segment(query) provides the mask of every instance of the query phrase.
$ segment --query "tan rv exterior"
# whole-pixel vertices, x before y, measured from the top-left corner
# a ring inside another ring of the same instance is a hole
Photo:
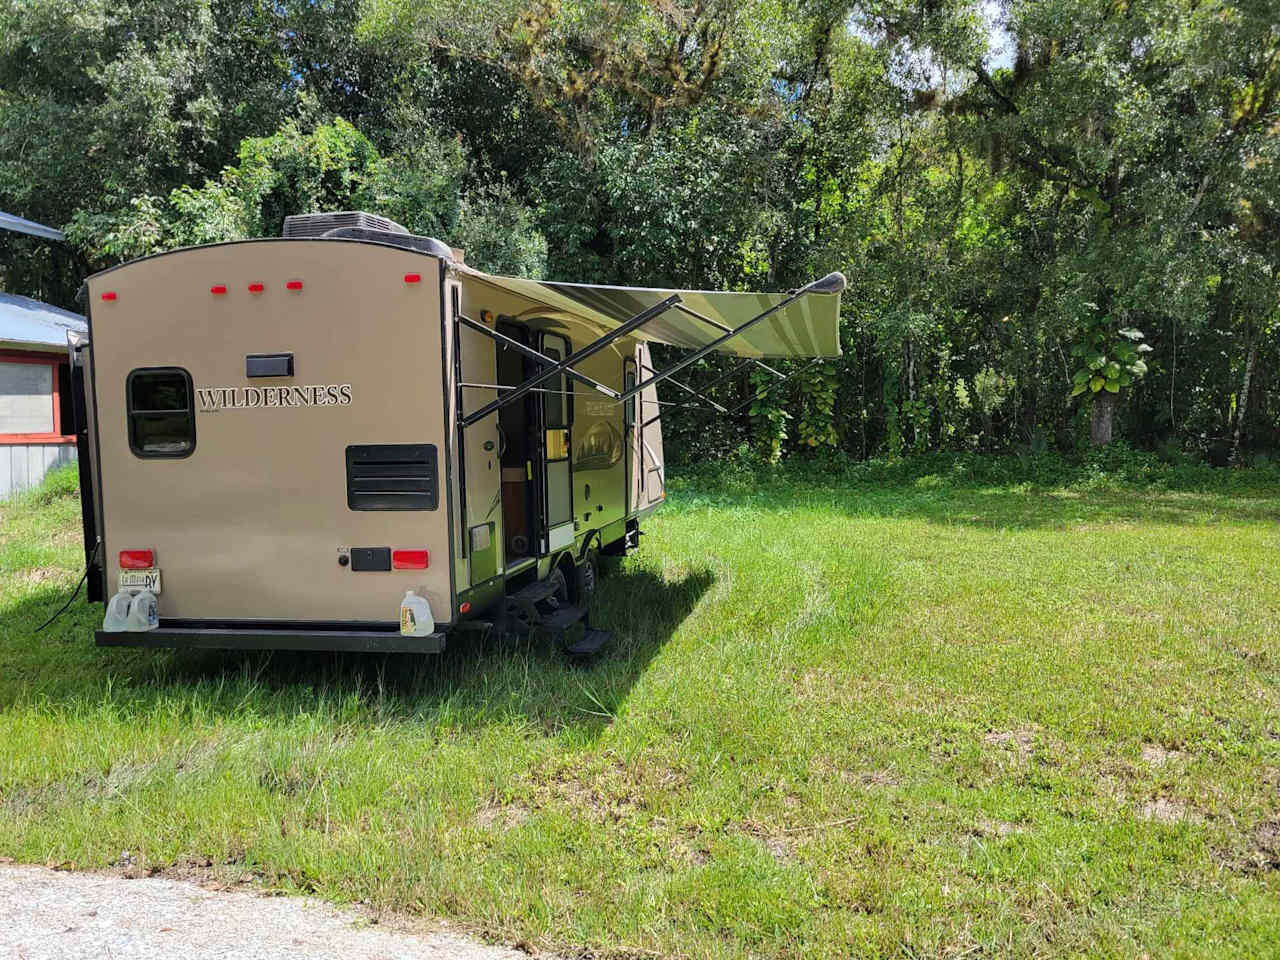
[[[659,316],[681,299],[674,291],[545,284],[482,274],[463,265],[459,250],[412,248],[375,239],[334,237],[246,241],[186,249],[133,262],[89,278],[89,340],[73,344],[77,384],[83,383],[82,479],[92,599],[105,599],[143,574],[158,586],[158,631],[98,631],[99,643],[438,651],[449,627],[501,618],[504,605],[532,611],[555,585],[561,601],[585,602],[599,553],[623,554],[635,546],[639,522],[666,498],[660,410],[647,330],[631,313]],[[759,329],[739,347],[742,356],[839,352],[830,310],[817,322],[750,321]],[[681,306],[683,313],[655,335],[666,343],[729,338],[730,325]],[[708,312],[777,311],[779,296],[685,293],[688,302]],[[430,638],[399,636],[399,603],[409,589],[428,600],[437,628]]]
[[[495,397],[497,381],[500,346],[465,327],[455,365],[449,310],[525,328],[533,341],[544,332],[568,339],[571,349],[599,335],[582,320],[455,272],[440,259],[373,243],[274,239],[194,248],[138,261],[90,278],[88,290],[92,310],[90,345],[83,353],[94,442],[91,447],[106,594],[118,580],[120,550],[151,549],[163,578],[158,600],[161,622],[394,624],[406,588],[427,597],[438,625],[453,625],[472,588],[499,587],[513,566],[504,520],[499,415],[455,432],[455,403],[468,414]],[[546,465],[556,523],[515,565],[543,576],[557,563],[623,540],[627,522],[651,512],[665,497],[660,423],[642,424],[657,414],[656,387],[641,394],[631,429],[619,403],[575,390],[569,380],[574,416],[567,428],[569,460]],[[439,504],[433,511],[348,510],[344,448],[354,444],[429,444],[438,448]],[[134,371],[170,369],[188,372],[194,393],[195,447],[182,457],[140,458],[130,446],[127,382]],[[647,345],[626,337],[584,362],[582,372],[620,391],[626,370],[649,366]],[[364,545],[428,551],[428,569],[355,572],[340,560]],[[247,380],[247,355],[292,354],[293,376]],[[505,467],[533,482],[536,457],[528,465]]]

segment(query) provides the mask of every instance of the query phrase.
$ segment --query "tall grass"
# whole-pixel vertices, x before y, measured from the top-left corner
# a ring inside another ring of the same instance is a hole
[[[0,512],[0,855],[251,883],[454,919],[487,934],[593,956],[1269,956],[1280,924],[1280,483],[1266,471],[1235,471],[1220,485],[1120,477],[1105,467],[1048,480],[993,476],[983,461],[934,461],[822,470],[745,464],[672,482],[672,502],[649,523],[642,550],[605,582],[596,618],[617,632],[612,649],[584,669],[565,663],[550,642],[460,638],[439,658],[99,651],[90,640],[101,610],[79,604],[45,633],[33,634],[79,575],[78,507],[66,479]]]

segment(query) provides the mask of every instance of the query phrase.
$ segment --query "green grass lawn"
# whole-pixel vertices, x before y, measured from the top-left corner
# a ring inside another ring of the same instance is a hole
[[[64,476],[46,493],[0,507],[0,854],[21,860],[108,868],[130,850],[134,866],[309,893],[462,922],[487,934],[592,957],[1277,956],[1280,939],[1280,484],[1264,479],[1223,492],[1167,492],[1151,486],[987,487],[930,476],[893,485],[785,483],[683,486],[648,526],[642,549],[604,584],[598,620],[618,632],[613,651],[585,670],[568,667],[548,644],[460,642],[439,658],[162,653],[95,649],[91,634],[103,608],[80,603],[45,633],[33,634],[78,578],[80,555],[74,479]]]

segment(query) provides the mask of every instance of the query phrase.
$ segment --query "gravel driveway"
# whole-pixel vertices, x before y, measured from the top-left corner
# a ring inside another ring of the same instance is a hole
[[[159,878],[129,880],[113,876],[54,871],[39,867],[0,866],[0,960],[146,960],[179,957],[183,960],[325,960],[529,960],[523,953],[480,945],[447,933],[406,933],[370,924],[364,915],[305,898],[263,896],[246,892],[212,892],[190,883]]]

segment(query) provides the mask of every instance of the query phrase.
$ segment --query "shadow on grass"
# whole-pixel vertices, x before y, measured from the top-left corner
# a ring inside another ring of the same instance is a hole
[[[104,608],[84,603],[82,594],[66,615],[41,635],[33,633],[66,596],[53,589],[40,589],[0,613],[6,628],[0,636],[0,710],[37,702],[42,709],[77,711],[89,708],[141,717],[155,710],[207,718],[249,714],[282,720],[315,714],[358,725],[412,719],[456,729],[474,729],[497,723],[531,724],[551,732],[571,728],[588,739],[599,733],[619,711],[633,685],[715,580],[709,569],[693,570],[678,581],[667,581],[646,568],[620,571],[602,581],[593,613],[593,623],[614,631],[614,642],[592,661],[575,665],[562,654],[553,638],[537,634],[521,640],[473,631],[454,633],[445,652],[437,655],[191,651],[165,651],[95,647],[91,636]]]

